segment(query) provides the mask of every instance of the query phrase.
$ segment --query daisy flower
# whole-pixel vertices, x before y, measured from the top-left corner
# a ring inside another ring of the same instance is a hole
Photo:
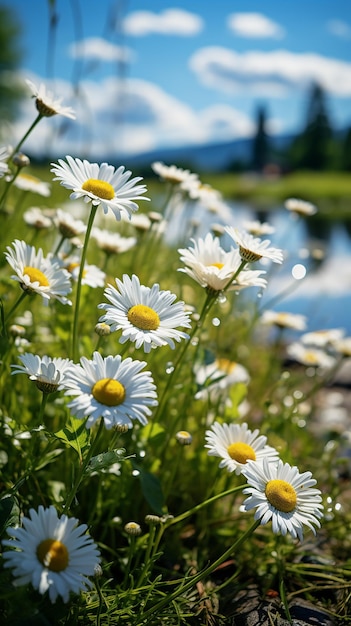
[[[44,257],[42,249],[40,247],[37,252],[34,246],[27,245],[24,241],[16,240],[13,243],[13,249],[8,246],[5,255],[7,261],[16,273],[11,278],[19,282],[23,290],[27,292],[40,294],[43,298],[46,305],[51,298],[56,299],[65,304],[72,304],[66,297],[72,288],[69,273],[60,267],[59,263],[48,257]]]
[[[207,287],[215,291],[222,291],[228,284],[239,268],[241,261],[238,251],[233,248],[228,253],[221,247],[219,239],[208,233],[204,239],[200,238],[197,240],[191,239],[192,247],[178,249],[180,256],[180,260],[187,266],[178,270],[185,273],[193,279],[203,287]]]
[[[73,362],[67,358],[51,358],[45,355],[42,357],[30,353],[26,353],[19,358],[23,365],[11,365],[12,374],[19,374],[23,373],[28,375],[30,380],[34,381],[39,389],[45,393],[52,393],[64,388],[65,373]]]
[[[240,424],[221,424],[216,422],[211,426],[211,430],[207,430],[205,435],[206,443],[205,448],[209,448],[208,455],[222,458],[219,464],[220,469],[225,467],[229,472],[241,473],[249,460],[257,462],[265,458],[269,463],[278,461],[278,452],[273,448],[267,445],[266,446],[267,438],[259,433],[258,429],[251,431],[246,423]]]
[[[132,213],[139,208],[134,200],[150,200],[142,196],[146,191],[146,186],[136,184],[143,179],[139,177],[130,179],[131,173],[121,166],[116,170],[113,166],[106,163],[98,164],[66,156],[67,163],[59,158],[58,164],[52,163],[53,167],[51,171],[55,174],[54,180],[58,180],[65,188],[74,190],[69,197],[73,199],[83,198],[86,203],[90,202],[95,206],[101,205],[105,214],[110,209],[117,220],[121,220],[121,214],[127,215],[130,220]]]
[[[262,525],[272,520],[272,529],[275,534],[281,533],[283,535],[290,533],[293,538],[303,539],[303,525],[307,526],[315,533],[315,526],[320,527],[319,519],[323,516],[323,508],[320,490],[314,488],[316,480],[312,478],[311,472],[300,473],[297,467],[284,463],[280,460],[276,463],[269,463],[266,458],[260,463],[248,462],[242,473],[247,480],[248,486],[242,492],[250,496],[243,503],[244,510],[248,511],[256,508],[254,519],[260,520]]]
[[[45,85],[41,83],[38,88],[34,83],[29,80],[26,80],[27,85],[29,86],[35,99],[36,107],[39,113],[44,117],[51,117],[57,114],[63,115],[65,117],[72,119],[76,118],[73,108],[61,106],[62,98],[55,98],[53,93],[46,89]]]
[[[308,366],[325,368],[327,369],[331,368],[335,365],[336,361],[335,357],[328,354],[323,350],[319,348],[315,348],[303,345],[302,343],[294,342],[287,347],[287,353],[289,357],[302,364]]]
[[[240,364],[224,358],[218,358],[211,363],[194,367],[195,380],[199,388],[195,395],[195,399],[200,399],[202,400],[210,398],[214,402],[233,385],[241,382],[242,383],[248,384],[250,380],[249,374],[246,368]]]
[[[40,179],[32,175],[28,174],[21,173],[14,179],[13,184],[19,189],[25,191],[29,191],[35,193],[44,197],[50,196],[51,192],[49,183],[41,181]]]
[[[152,415],[149,406],[157,405],[157,395],[155,386],[150,372],[141,372],[147,363],[136,360],[133,360],[129,357],[123,360],[120,355],[103,358],[98,352],[94,352],[92,361],[82,356],[79,365],[73,365],[67,372],[65,384],[67,390],[65,395],[76,396],[67,406],[78,419],[88,418],[85,427],[90,428],[101,416],[104,420],[104,425],[108,429],[122,425],[126,425],[131,428],[133,419],[137,419],[143,425],[147,424],[147,416]]]
[[[269,310],[263,312],[261,319],[262,324],[274,325],[280,328],[287,328],[299,331],[302,331],[306,329],[306,317],[302,315],[298,314],[294,314],[286,312],[276,312]]]
[[[106,274],[100,268],[95,265],[85,263],[84,268],[82,275],[82,279],[81,284],[86,285],[93,288],[101,287],[105,287],[105,282]],[[78,279],[80,270],[80,261],[73,259],[65,259],[64,266],[71,275],[73,280],[77,283]]]
[[[76,518],[69,518],[65,515],[59,516],[53,505],[48,508],[39,505],[38,512],[33,509],[29,509],[29,517],[23,517],[21,528],[7,528],[7,533],[13,539],[6,539],[1,542],[6,548],[17,548],[3,551],[4,568],[12,568],[15,577],[14,586],[20,586],[30,583],[42,595],[48,591],[50,600],[53,604],[60,595],[64,602],[68,602],[70,592],[78,593],[92,587],[92,582],[86,577],[94,575],[94,569],[99,563],[100,553],[92,539],[87,532],[87,524],[79,524]]]
[[[267,235],[271,234],[275,232],[275,228],[267,222],[261,222],[257,220],[250,221],[245,221],[243,226],[248,233],[256,237],[259,237],[263,235]]]
[[[351,357],[351,337],[342,337],[344,338],[333,341],[333,348],[341,355],[345,357]]]
[[[190,328],[189,313],[184,311],[184,302],[180,301],[175,303],[176,296],[169,291],[160,290],[159,284],[154,284],[152,288],[141,285],[137,276],[123,275],[123,281],[116,278],[117,289],[111,285],[106,288],[104,294],[111,304],[104,303],[97,306],[101,309],[105,309],[106,313],[98,320],[110,325],[112,331],[122,330],[122,335],[119,343],[124,343],[129,340],[135,342],[136,348],[143,346],[145,354],[153,348],[168,345],[174,350],[175,342],[190,337],[187,333],[177,330],[177,327]]]
[[[342,339],[344,335],[344,329],[331,329],[319,330],[307,333],[301,336],[301,342],[305,345],[312,345],[320,348],[324,348],[334,344],[334,342]]]
[[[198,175],[194,173],[190,172],[190,170],[180,168],[174,165],[167,166],[162,162],[158,161],[151,164],[153,171],[163,180],[171,183],[175,185],[179,185],[198,184]]]
[[[128,251],[136,245],[137,241],[136,237],[124,237],[117,233],[111,233],[110,231],[97,228],[92,229],[92,237],[95,239],[98,246],[101,250],[107,254],[119,254]]]
[[[309,202],[300,199],[294,198],[290,198],[285,201],[284,205],[287,210],[294,214],[302,216],[311,216],[317,213],[317,207],[313,204]]]
[[[267,258],[277,263],[282,263],[283,259],[283,254],[281,250],[276,248],[270,247],[270,240],[261,240],[260,238],[256,238],[248,233],[242,232],[232,227],[228,226],[224,229],[238,246],[241,258],[247,262],[254,262],[259,260],[262,258]]]
[[[23,217],[26,224],[32,227],[38,229],[36,230],[48,229],[52,226],[52,222],[51,218],[44,214],[44,212],[38,207],[33,207],[24,212]]]
[[[64,237],[68,239],[78,236],[86,232],[86,226],[83,221],[73,218],[71,214],[67,212],[60,209],[56,209],[56,214],[54,218],[54,222],[60,233]]]

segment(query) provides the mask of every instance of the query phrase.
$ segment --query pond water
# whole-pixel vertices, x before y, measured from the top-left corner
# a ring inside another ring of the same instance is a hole
[[[307,319],[308,331],[331,328],[343,328],[346,335],[351,335],[351,210],[350,221],[344,223],[324,218],[319,213],[307,219],[295,217],[282,206],[265,213],[259,213],[249,205],[231,203],[229,213],[220,220],[217,215],[204,214],[202,207],[194,208],[191,218],[197,225],[194,237],[204,237],[214,223],[244,228],[245,221],[254,220],[266,221],[275,228],[275,232],[268,236],[263,236],[262,239],[270,239],[272,246],[284,249],[284,261],[282,265],[272,264],[267,269],[269,273],[268,287],[262,293],[260,307],[305,315]],[[184,220],[178,215],[169,229],[175,241],[180,234],[180,223],[184,224]],[[225,248],[230,244],[225,235],[222,242]],[[189,222],[189,212],[186,216]],[[183,238],[181,245],[185,243]]]

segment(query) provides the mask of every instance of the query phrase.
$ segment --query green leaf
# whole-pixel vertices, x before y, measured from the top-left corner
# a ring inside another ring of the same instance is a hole
[[[153,511],[158,515],[163,515],[165,512],[165,503],[160,482],[158,478],[154,475],[146,471],[144,471],[142,467],[134,463],[133,464],[133,468],[139,471],[139,477],[141,485],[142,492],[146,500],[150,506]]]
[[[90,433],[88,429],[86,428],[84,420],[78,419],[71,417],[70,422],[62,429],[53,434],[54,437],[74,449],[78,454],[80,459],[82,459],[85,450],[89,447]]]
[[[114,464],[122,462],[125,458],[125,449],[115,449],[110,451],[96,455],[97,456],[92,457],[85,471],[86,474],[90,474],[94,472],[98,472],[107,469]]]
[[[14,526],[19,524],[20,513],[17,499],[12,496],[1,498],[0,503],[0,536],[2,536],[5,530],[9,526]]]

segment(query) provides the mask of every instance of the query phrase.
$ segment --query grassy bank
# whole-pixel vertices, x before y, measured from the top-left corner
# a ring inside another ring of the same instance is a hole
[[[279,177],[259,177],[252,174],[234,174],[228,173],[208,175],[205,180],[214,187],[220,190],[226,198],[246,200],[268,207],[275,203],[279,203],[290,197],[298,197],[318,204],[319,208],[328,212],[332,208],[339,213],[346,213],[351,211],[351,174],[344,172],[296,172]]]

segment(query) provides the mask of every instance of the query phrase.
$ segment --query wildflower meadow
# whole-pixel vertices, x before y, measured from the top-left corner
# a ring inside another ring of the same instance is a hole
[[[31,167],[24,145],[43,118],[57,115],[74,119],[74,112],[43,86],[30,85],[33,95],[33,123],[16,147],[4,146],[0,149],[1,271],[1,352],[0,525],[1,531],[0,606],[4,623],[11,625],[216,624],[347,624],[351,606],[350,473],[350,435],[329,424],[321,426],[320,416],[325,392],[351,356],[351,338],[340,328],[311,331],[306,316],[276,309],[264,296],[268,284],[289,259],[285,249],[274,245],[275,233],[269,222],[247,222],[245,230],[225,221],[231,210],[222,194],[193,173],[174,164],[150,163],[151,193],[145,180],[127,169],[124,164],[92,163],[81,156],[65,155],[39,170]],[[285,205],[293,229],[296,220],[312,219],[319,208],[301,198],[287,198]],[[210,226],[199,236],[192,208],[201,205],[201,222]]]

